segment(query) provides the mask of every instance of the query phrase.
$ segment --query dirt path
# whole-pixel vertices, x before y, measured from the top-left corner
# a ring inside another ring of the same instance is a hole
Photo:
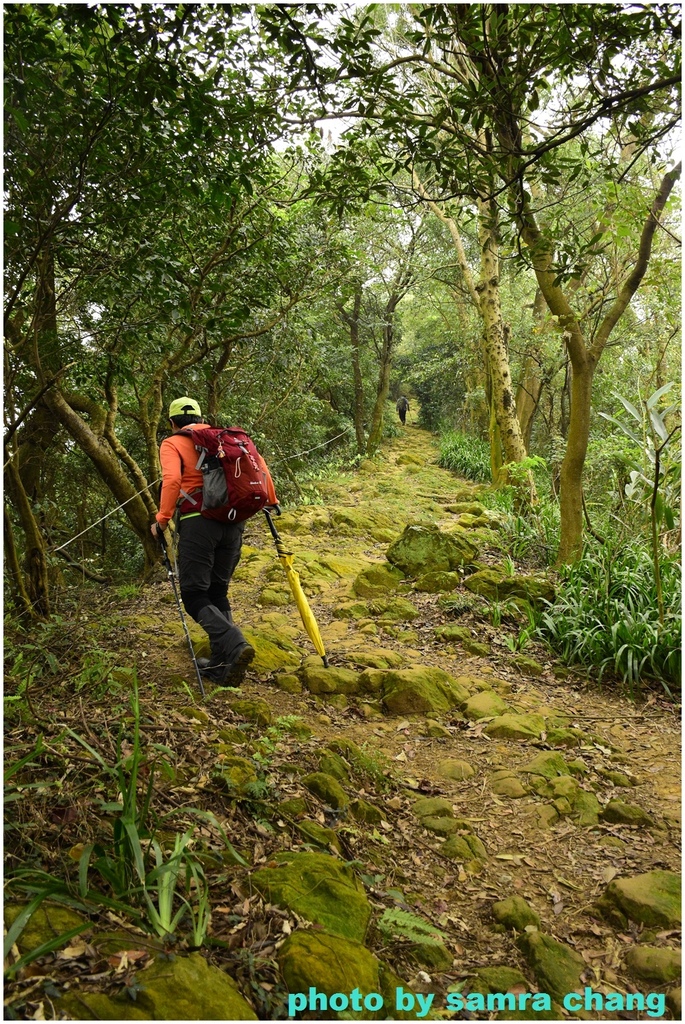
[[[486,733],[491,716],[476,720],[454,708],[443,713],[389,716],[377,696],[315,695],[302,686],[299,662],[314,652],[303,631],[263,524],[252,520],[246,529],[244,555],[230,593],[237,622],[251,629],[260,655],[239,696],[252,704],[237,710],[234,692],[216,691],[205,704],[187,696],[193,683],[176,613],[164,582],[147,588],[132,617],[119,608],[112,644],[127,639],[149,692],[142,697],[146,716],[158,724],[159,740],[174,745],[178,760],[175,780],[165,785],[166,800],[177,805],[198,800],[221,817],[255,868],[272,863],[277,851],[304,849],[298,819],[335,827],[344,858],[355,861],[376,915],[389,907],[410,909],[441,930],[453,961],[447,970],[418,965],[402,943],[393,945],[372,929],[370,943],[416,991],[444,993],[452,986],[461,989],[475,971],[497,966],[521,970],[530,991],[545,990],[545,979],[509,928],[493,922],[492,904],[517,895],[540,917],[541,929],[583,958],[581,980],[597,991],[640,991],[663,985],[638,979],[626,966],[626,952],[645,940],[664,950],[675,946],[675,930],[626,922],[623,928],[599,918],[591,910],[612,880],[656,870],[680,871],[680,727],[673,713],[655,702],[636,705],[555,665],[545,648],[525,648],[542,670],[534,676],[515,663],[504,637],[518,634],[516,623],[493,627],[477,602],[455,619],[437,594],[418,593],[407,580],[396,589],[419,613],[412,622],[385,622],[381,613],[341,619],[340,609],[362,599],[350,588],[358,574],[372,563],[383,564],[389,544],[409,522],[434,523],[448,530],[456,522],[447,505],[475,499],[479,489],[435,465],[436,447],[431,435],[412,425],[357,471],[319,485],[322,502],[284,514],[278,528],[293,550],[333,667],[361,671],[391,651],[405,667],[434,667],[469,682],[470,692],[500,696],[514,715],[545,714],[546,729],[577,730],[573,746],[552,748],[545,732],[524,742]],[[365,822],[313,798],[302,777],[321,768],[321,757],[346,750],[349,740],[364,754],[343,782],[348,798],[367,800],[380,811],[379,821]],[[256,757],[267,789],[270,812],[215,796],[211,771],[231,757]],[[641,824],[578,819],[578,792],[595,800],[600,812],[610,800],[627,803],[648,815]],[[487,644],[490,653],[470,654],[462,642],[440,642],[434,630],[447,622],[465,626],[472,642]],[[274,988],[273,957],[280,944],[268,945],[260,935],[263,969],[251,978]],[[451,829],[453,838],[477,837],[473,855],[443,853],[443,841]],[[546,776],[525,770],[537,757],[555,753],[565,767]],[[414,807],[422,797],[442,798],[452,809],[421,818]],[[259,904],[247,875],[238,873],[229,892]],[[309,803],[306,814],[280,810],[284,801],[303,798]],[[253,722],[261,700],[271,709],[271,726]],[[502,552],[490,547],[478,555],[483,564],[502,562]],[[225,733],[243,722],[244,741]],[[298,716],[309,728],[296,734],[291,716]],[[257,934],[243,928],[241,941],[247,948]],[[618,1014],[604,1011],[598,1019],[615,1019]]]

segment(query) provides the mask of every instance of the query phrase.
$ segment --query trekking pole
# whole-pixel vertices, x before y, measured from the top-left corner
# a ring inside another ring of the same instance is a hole
[[[188,629],[176,584],[176,578],[169,557],[167,544],[163,532],[158,525],[156,533],[162,549],[162,554],[164,563],[170,583],[171,583],[186,639],[188,643],[190,653],[196,672],[200,690],[202,697],[206,697],[201,675],[191,638]]]

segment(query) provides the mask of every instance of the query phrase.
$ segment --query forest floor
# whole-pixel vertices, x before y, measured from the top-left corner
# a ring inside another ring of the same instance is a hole
[[[251,881],[276,855],[308,851],[354,863],[373,919],[364,940],[408,990],[435,995],[430,1017],[493,1018],[478,1011],[444,1012],[448,992],[471,991],[484,968],[512,968],[505,991],[549,991],[556,984],[555,1009],[545,1017],[559,1020],[560,984],[505,914],[495,921],[493,903],[520,896],[539,919],[581,992],[586,984],[598,993],[667,992],[667,981],[636,972],[633,950],[646,945],[673,951],[679,938],[678,925],[626,921],[595,911],[597,901],[614,881],[650,872],[680,872],[680,725],[671,706],[656,695],[639,701],[560,666],[543,646],[526,646],[527,666],[505,642],[518,636],[521,622],[508,621],[493,626],[486,604],[459,587],[452,611],[441,594],[418,593],[409,579],[394,592],[410,602],[418,614],[412,621],[391,621],[373,609],[373,600],[350,589],[360,571],[383,562],[390,542],[411,522],[433,523],[448,531],[456,521],[447,504],[477,499],[479,489],[435,465],[435,440],[429,433],[411,425],[357,470],[317,484],[322,501],[284,513],[278,529],[294,553],[333,668],[437,667],[468,685],[471,693],[498,694],[513,715],[542,714],[577,745],[554,748],[561,761],[546,776],[525,770],[541,754],[553,751],[545,731],[527,741],[487,735],[493,714],[477,719],[456,708],[427,714],[390,715],[378,695],[318,694],[302,686],[301,660],[314,667],[313,648],[304,632],[263,520],[250,520],[242,560],[229,591],[236,621],[246,628],[259,654],[240,691],[214,689],[204,702],[199,695],[168,582],[160,576],[127,598],[92,596],[75,624],[64,623],[61,662],[75,664],[88,643],[100,652],[57,686],[37,683],[28,694],[29,703],[6,717],[8,761],[15,762],[34,748],[39,734],[47,747],[11,778],[6,870],[34,867],[74,880],[83,845],[111,841],[111,803],[118,789],[101,765],[116,763],[116,733],[125,724],[125,751],[131,752],[131,722],[126,668],[135,667],[140,681],[141,735],[146,758],[140,775],[154,782],[152,809],[163,821],[161,830],[197,826],[196,843],[219,848],[216,830],[184,809],[199,808],[214,814],[251,867],[205,860],[212,908],[209,962],[231,976],[262,1020],[286,1016],[283,954],[290,933],[310,927],[306,914],[274,898],[268,903]],[[5,988],[10,1018],[87,1017],[88,993],[134,994],[159,946],[118,911],[90,918],[94,936],[74,939],[18,970]],[[392,936],[377,921],[387,911],[412,913],[439,934],[451,962],[417,958],[410,931]],[[339,780],[346,802],[339,808],[316,798],[303,779],[334,768],[330,748],[345,756]],[[440,852],[448,833],[477,838],[473,858]],[[578,790],[595,796],[600,812],[588,825],[571,812]],[[98,929],[115,929],[129,935],[125,957],[96,942]],[[338,842],[321,847],[302,831],[302,822],[333,828]],[[611,800],[631,805],[636,824],[609,820],[602,813]],[[652,1019],[653,1013],[604,1010],[580,1014],[593,1019]],[[247,771],[242,790],[217,784],[217,773],[229,767]],[[435,629],[446,624],[466,626],[467,640],[445,643]],[[505,553],[495,545],[479,553],[480,564],[501,564]],[[422,797],[444,798],[428,819],[414,808]],[[359,809],[355,818],[346,801],[363,800],[377,808],[365,822]],[[371,603],[368,614],[339,618],[354,602]],[[679,1018],[674,990],[663,1015]],[[9,961],[31,946],[20,940]],[[78,991],[81,1010],[64,1000]],[[506,1014],[509,1019],[530,1019],[527,1011]]]

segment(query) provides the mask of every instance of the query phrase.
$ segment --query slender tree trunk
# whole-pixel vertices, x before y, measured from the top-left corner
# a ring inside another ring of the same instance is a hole
[[[343,322],[347,325],[349,332],[354,393],[353,416],[355,431],[357,451],[361,454],[365,449],[364,424],[364,392],[360,358],[360,317],[363,291],[361,281],[355,281],[352,311],[348,312],[342,303],[337,304],[338,311]]]
[[[539,360],[536,353],[531,353],[525,358],[521,376],[521,382],[517,388],[516,399],[516,411],[522,438],[526,451],[529,452],[532,429],[542,393],[543,384],[541,377]]]
[[[47,556],[47,545],[33,511],[14,460],[10,458],[6,464],[6,481],[13,504],[18,514],[25,539],[24,574],[26,582],[25,589],[28,595],[30,612],[34,617],[47,618],[50,613],[49,582],[49,570]]]
[[[589,355],[583,362],[573,361],[571,384],[571,409],[565,457],[562,462],[560,476],[561,500],[561,538],[558,561],[563,564],[577,560],[582,555],[583,537],[582,473],[588,445],[590,426],[592,387],[595,365],[594,361]]]
[[[15,543],[11,520],[6,505],[3,510],[4,518],[4,551],[10,588],[17,608],[20,613],[31,615],[33,611],[31,599],[25,585],[23,576]]]
[[[394,337],[393,324],[386,319],[383,328],[383,340],[376,397],[367,444],[367,454],[372,455],[379,446],[382,436],[385,405],[389,391],[389,381]]]

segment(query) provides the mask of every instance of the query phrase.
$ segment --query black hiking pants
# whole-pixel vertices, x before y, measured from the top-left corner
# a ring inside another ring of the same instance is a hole
[[[227,594],[229,582],[240,558],[244,524],[225,523],[197,516],[181,519],[179,526],[178,569],[181,594],[184,606],[189,615],[205,629],[210,639],[211,655],[209,668],[205,674],[219,682],[234,659],[237,649],[246,642],[242,631],[234,624]]]
[[[403,408],[402,408],[398,410],[399,417],[402,424],[405,425],[406,421],[406,418],[407,410]]]

